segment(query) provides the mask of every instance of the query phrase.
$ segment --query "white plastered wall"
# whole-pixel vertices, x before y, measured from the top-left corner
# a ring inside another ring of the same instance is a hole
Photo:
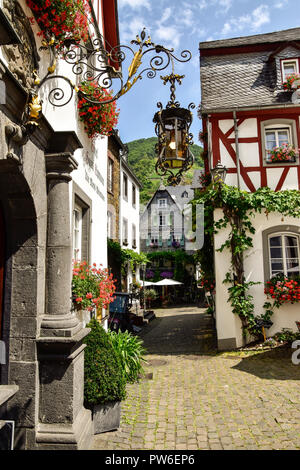
[[[220,349],[227,349],[226,344],[233,344],[232,338],[236,339],[236,347],[241,347],[243,344],[243,339],[240,319],[232,313],[232,309],[228,299],[228,285],[223,283],[227,272],[230,270],[231,260],[231,256],[230,251],[226,249],[221,253],[216,250],[222,246],[224,242],[228,239],[230,228],[228,227],[215,235],[215,258],[216,280],[216,322],[218,341],[221,346]],[[263,304],[267,301],[267,297],[264,293],[264,282],[266,281],[264,272],[263,249],[263,231],[273,227],[286,226],[300,227],[300,223],[299,219],[288,217],[282,217],[282,215],[277,213],[272,213],[267,216],[264,213],[256,215],[252,222],[255,229],[255,235],[252,236],[253,243],[253,247],[245,253],[244,260],[244,265],[246,281],[260,282],[260,284],[251,287],[249,293],[253,296],[254,310],[255,315],[260,315],[264,313]],[[273,325],[267,332],[267,336],[271,336],[285,328],[297,331],[295,322],[300,320],[300,311],[299,304],[284,304],[279,309],[275,309],[272,317]],[[219,209],[215,211],[215,221],[222,217],[222,211]]]

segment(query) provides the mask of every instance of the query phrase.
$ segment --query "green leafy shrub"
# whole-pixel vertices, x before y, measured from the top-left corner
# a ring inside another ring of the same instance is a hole
[[[284,342],[286,342],[289,344],[298,339],[300,339],[300,333],[298,332],[294,332],[291,330],[287,328],[283,328],[281,332],[278,332],[274,335],[274,339],[277,341],[286,343]]]
[[[135,336],[126,331],[124,332],[119,331],[118,333],[112,331],[108,331],[113,346],[115,350],[121,358],[123,373],[127,382],[134,382],[138,380],[140,374],[144,372],[142,365],[143,362],[146,362],[143,356],[147,351],[143,348],[143,341]]]
[[[84,372],[85,376],[84,385],[84,399],[87,407],[94,405],[102,404],[113,401],[120,401],[126,398],[126,380],[122,369],[122,365],[119,354],[115,350],[111,342],[108,334],[95,318],[86,326],[92,329],[83,342],[86,344],[85,353]]]

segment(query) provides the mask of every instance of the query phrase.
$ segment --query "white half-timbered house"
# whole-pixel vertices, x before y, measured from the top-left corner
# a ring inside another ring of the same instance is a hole
[[[225,184],[236,186],[251,193],[262,187],[268,187],[275,191],[288,190],[299,190],[300,182],[299,154],[287,162],[274,162],[271,158],[271,150],[283,144],[288,144],[297,150],[300,146],[300,101],[296,90],[286,91],[283,86],[287,76],[300,71],[300,28],[252,36],[199,43],[202,98],[200,110],[203,124],[203,133],[207,136],[205,144],[205,167],[207,173],[219,162],[228,169]],[[245,276],[247,280],[262,283],[251,287],[251,293],[254,298],[255,314],[261,315],[266,298],[263,284],[276,273],[281,272],[288,276],[293,272],[300,274],[299,257],[300,223],[299,219],[283,217],[278,213],[258,214],[252,222],[256,230],[253,240],[253,248],[246,254],[244,264]],[[228,298],[227,286],[222,283],[230,263],[230,253],[217,251],[229,234],[225,229],[214,236],[216,281],[215,314],[219,349],[229,349],[242,346],[243,340],[240,321],[233,313]],[[284,328],[297,329],[295,322],[300,320],[299,304],[282,305],[272,317],[273,325],[268,331],[269,337]],[[217,211],[215,215],[216,219],[222,214]]]

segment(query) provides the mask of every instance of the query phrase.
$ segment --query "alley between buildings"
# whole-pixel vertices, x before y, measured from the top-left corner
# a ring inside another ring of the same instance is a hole
[[[285,350],[260,354],[249,357],[241,357],[234,354],[218,353],[215,348],[215,336],[213,322],[211,316],[206,314],[204,309],[182,307],[177,309],[161,309],[155,311],[157,318],[146,327],[141,334],[147,353],[146,376],[137,383],[128,385],[128,397],[122,404],[122,417],[119,431],[95,435],[90,449],[97,450],[175,450],[296,449],[300,449],[300,392],[299,387],[300,367],[292,364],[290,350]]]

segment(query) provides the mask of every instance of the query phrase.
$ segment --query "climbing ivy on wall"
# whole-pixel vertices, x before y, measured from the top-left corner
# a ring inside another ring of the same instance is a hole
[[[208,186],[193,200],[191,204],[204,204],[205,210],[205,235],[207,244],[199,256],[200,263],[203,259],[202,269],[207,271],[204,275],[211,276],[212,258],[208,261],[209,252],[206,248],[207,245],[212,247],[213,234],[217,233],[222,229],[230,226],[230,234],[218,251],[229,249],[231,253],[231,267],[223,282],[228,285],[229,300],[232,306],[232,311],[240,317],[244,334],[248,332],[255,336],[259,336],[260,332],[257,321],[258,317],[254,315],[254,308],[253,299],[249,292],[249,288],[258,283],[252,282],[246,282],[244,274],[244,253],[252,247],[252,236],[255,232],[252,220],[256,213],[263,213],[268,214],[274,212],[279,213],[283,216],[288,216],[300,219],[300,192],[296,190],[288,190],[276,192],[267,187],[261,188],[252,194],[221,183],[213,183]],[[265,313],[258,319],[269,320],[273,312],[273,306],[267,301],[264,305]],[[223,217],[214,222],[214,210],[218,208],[223,209]]]

